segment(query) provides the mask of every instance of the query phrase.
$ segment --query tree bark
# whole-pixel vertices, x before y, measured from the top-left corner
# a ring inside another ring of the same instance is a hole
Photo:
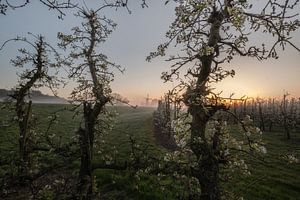
[[[84,119],[85,121],[84,128],[80,127],[78,131],[79,135],[81,154],[81,161],[79,177],[79,189],[78,187],[79,195],[79,199],[86,200],[92,199],[93,189],[93,170],[92,168],[93,150],[94,128],[96,119],[95,118],[92,114],[93,113],[93,109],[91,103],[85,102],[83,106],[84,106]]]
[[[201,194],[200,199],[205,200],[216,200],[220,199],[220,195],[219,178],[218,179],[219,171],[219,165],[218,161],[215,156],[213,146],[208,143],[205,136],[205,131],[207,123],[211,116],[207,115],[203,107],[199,106],[190,106],[190,113],[192,114],[193,118],[191,126],[191,149],[195,154],[197,158],[198,162],[197,170],[193,172],[194,176],[198,179],[201,187]]]
[[[18,108],[17,106],[17,114],[19,121],[19,154],[20,158],[19,175],[24,176],[28,175],[28,170],[30,166],[29,156],[28,145],[27,145],[29,137],[28,133],[29,131],[29,124],[30,120],[31,110],[32,101],[29,101],[27,108],[26,107],[24,100],[21,105],[20,103]]]
[[[205,200],[219,200],[221,197],[219,181],[219,165],[218,160],[215,155],[215,151],[212,144],[209,143],[205,135],[205,130],[208,122],[217,110],[207,107],[201,97],[205,98],[208,93],[206,86],[207,81],[208,81],[214,56],[212,55],[200,55],[199,58],[201,65],[200,73],[198,74],[195,89],[192,89],[185,94],[185,104],[189,107],[188,112],[192,115],[191,130],[191,148],[198,160],[198,166],[193,172],[194,176],[198,179],[201,187],[201,194],[200,199]],[[210,35],[207,46],[212,47],[216,50],[218,47],[217,45],[220,38],[219,32],[220,32],[221,23],[224,17],[221,11],[214,11],[209,18],[210,24],[211,22]]]

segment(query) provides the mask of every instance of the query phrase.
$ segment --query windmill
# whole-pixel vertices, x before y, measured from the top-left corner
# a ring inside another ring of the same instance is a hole
[[[149,101],[152,99],[149,97],[149,94],[146,95],[148,96],[144,99],[146,100],[145,105],[148,106],[149,105]]]

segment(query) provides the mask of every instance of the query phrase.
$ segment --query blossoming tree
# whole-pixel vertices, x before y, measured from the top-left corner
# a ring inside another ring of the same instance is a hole
[[[211,90],[210,86],[212,82],[218,82],[229,76],[234,76],[235,72],[224,68],[226,64],[236,57],[249,57],[261,60],[278,58],[278,50],[284,50],[287,44],[300,51],[291,41],[291,34],[299,28],[300,24],[295,8],[299,8],[298,0],[287,0],[283,1],[273,0],[258,1],[259,6],[254,5],[255,1],[247,0],[179,0],[176,9],[176,17],[166,35],[168,41],[160,45],[157,50],[149,55],[148,60],[158,56],[163,56],[167,54],[166,50],[173,44],[181,50],[176,56],[171,55],[168,61],[172,62],[171,71],[163,73],[162,78],[166,81],[172,81],[173,77],[178,78],[181,72],[186,71],[185,76],[190,80],[186,85],[186,90],[183,96],[183,101],[187,107],[190,118],[189,139],[187,144],[195,157],[195,162],[191,169],[191,173],[199,182],[201,189],[201,198],[206,200],[221,199],[222,193],[220,189],[220,168],[223,164],[228,162],[226,158],[228,151],[222,147],[225,139],[222,128],[223,120],[215,118],[219,110],[226,110],[227,106],[219,101],[220,97]],[[273,39],[267,45],[252,38],[254,34],[264,34]],[[258,143],[253,143],[250,137],[251,132],[243,125],[250,150],[255,149]],[[213,132],[207,132],[213,120]],[[246,118],[245,122],[250,124],[250,119]],[[261,151],[265,152],[264,148],[260,147]],[[184,66],[188,69],[183,70]]]
[[[60,82],[57,76],[57,70],[59,67],[59,55],[53,47],[45,41],[44,37],[40,35],[37,36],[32,34],[36,42],[32,42],[26,38],[17,37],[6,41],[3,46],[12,41],[24,42],[28,47],[20,49],[19,50],[20,55],[11,61],[14,66],[24,70],[19,75],[19,82],[11,95],[12,104],[16,114],[15,119],[19,129],[19,139],[18,137],[19,145],[19,151],[20,165],[18,166],[19,176],[29,176],[31,161],[30,155],[32,154],[36,146],[37,134],[35,131],[34,117],[32,111],[32,101],[30,95],[33,89],[37,89],[43,87],[49,87],[54,93]]]
[[[78,130],[78,134],[81,153],[81,160],[79,176],[78,199],[91,199],[93,195],[93,169],[92,162],[94,153],[95,141],[97,134],[103,133],[105,128],[101,124],[107,117],[105,108],[106,104],[113,100],[113,96],[111,92],[110,83],[114,77],[114,69],[122,71],[121,67],[109,61],[107,56],[99,52],[99,46],[105,41],[108,36],[117,25],[110,20],[98,14],[105,8],[110,7],[118,7],[122,6],[119,1],[115,3],[106,3],[95,10],[89,9],[79,9],[77,16],[85,21],[80,26],[72,28],[73,34],[69,34],[57,33],[60,40],[60,46],[68,51],[69,55],[65,63],[69,68],[69,78],[77,81],[77,86],[70,95],[73,100],[83,106],[83,120]]]

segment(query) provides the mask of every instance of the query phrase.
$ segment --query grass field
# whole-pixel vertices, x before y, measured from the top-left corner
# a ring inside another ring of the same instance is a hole
[[[283,158],[283,155],[291,154],[292,153],[299,158],[300,152],[300,140],[299,133],[293,135],[294,139],[290,141],[287,141],[282,132],[274,132],[270,133],[266,132],[263,136],[264,140],[266,143],[267,153],[264,157],[265,162],[261,162],[250,157],[245,159],[250,163],[250,167],[252,175],[246,177],[238,176],[226,186],[231,190],[247,199],[262,199],[275,200],[288,199],[293,200],[300,199],[300,164],[291,164]]]
[[[247,177],[241,176],[237,176],[228,183],[224,184],[224,187],[249,200],[272,199],[278,200],[285,199],[289,199],[293,200],[300,199],[300,164],[290,164],[282,159],[282,155],[289,153],[293,153],[299,157],[300,153],[300,133],[292,135],[293,140],[289,141],[284,139],[283,133],[279,132],[273,132],[271,133],[264,133],[264,139],[267,144],[268,153],[266,154],[264,163],[259,162],[251,158],[246,158],[250,163],[252,175]],[[152,117],[154,108],[140,108],[134,109],[127,107],[116,107],[108,109],[116,109],[119,114],[116,120],[113,130],[103,137],[105,141],[104,149],[109,152],[112,148],[116,150],[118,161],[126,161],[130,155],[131,148],[129,140],[129,136],[135,139],[140,146],[147,147],[147,152],[154,155],[160,155],[167,151],[161,147],[157,146],[154,136],[153,131]],[[138,183],[131,172],[125,172],[113,170],[96,170],[95,174],[98,187],[101,192],[103,199],[173,199],[172,190],[166,191],[162,191],[160,187],[152,177],[145,177]],[[13,113],[1,110],[0,115],[0,156],[8,156],[10,152],[15,150],[17,146],[16,133],[16,128],[7,126],[9,121],[8,118],[13,116]],[[66,139],[72,137],[78,125],[80,118],[76,117],[72,119],[73,113],[69,111],[65,110],[60,113],[58,123],[52,127],[51,132],[60,135]],[[46,127],[48,120],[47,116],[54,111],[62,109],[65,105],[34,105],[34,111],[38,119],[38,127],[39,131],[43,131]],[[7,169],[2,167],[2,174]],[[95,160],[98,159],[96,153]]]

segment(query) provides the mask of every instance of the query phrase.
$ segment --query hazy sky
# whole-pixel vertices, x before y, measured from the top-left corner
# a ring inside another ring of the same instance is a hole
[[[154,98],[159,98],[173,84],[165,84],[160,78],[161,72],[168,70],[169,64],[162,59],[156,59],[149,63],[145,61],[146,56],[152,51],[156,50],[157,45],[166,40],[164,36],[170,24],[174,18],[174,4],[165,6],[163,1],[159,0],[149,1],[149,8],[142,9],[138,1],[131,1],[131,14],[124,10],[110,10],[106,12],[107,16],[112,18],[118,25],[116,29],[103,47],[103,52],[109,56],[111,60],[123,66],[126,70],[124,74],[117,74],[115,80],[112,84],[114,91],[119,93],[136,103],[140,103],[147,94]],[[280,53],[280,59],[261,62],[246,58],[238,58],[227,67],[237,70],[235,78],[229,78],[220,83],[217,88],[224,91],[224,95],[228,95],[233,92],[236,93],[236,97],[244,95],[261,96],[265,97],[282,95],[284,90],[289,92],[294,96],[300,96],[300,53],[289,47],[286,52]],[[0,42],[1,44],[6,40],[16,36],[26,36],[28,32],[44,35],[49,43],[54,45],[57,43],[56,36],[58,31],[68,33],[72,27],[77,25],[81,22],[70,13],[62,20],[57,19],[57,13],[53,11],[49,11],[38,3],[35,2],[24,8],[14,11],[8,12],[7,16],[0,15]],[[12,43],[4,48],[0,53],[0,88],[11,88],[17,83],[16,70],[9,62],[10,58],[14,58],[18,46]],[[60,96],[67,97],[70,90],[71,86],[59,91]],[[297,46],[300,46],[300,30],[294,36],[294,41]],[[257,41],[265,39],[257,36]]]

